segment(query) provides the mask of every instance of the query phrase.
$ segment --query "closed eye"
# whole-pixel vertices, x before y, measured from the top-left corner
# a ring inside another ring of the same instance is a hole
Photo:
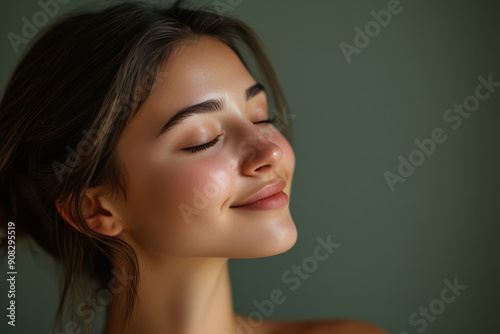
[[[195,153],[209,148],[215,145],[220,139],[220,135],[219,135],[211,141],[204,144],[192,147],[186,148],[180,149],[191,153]],[[276,120],[275,116],[273,118],[261,121],[256,122],[253,124],[269,123],[273,124]]]
[[[264,123],[270,123],[274,124],[276,120],[276,117],[273,117],[273,118],[257,122],[253,123],[255,124]]]
[[[183,151],[187,151],[191,153],[194,153],[199,151],[204,150],[210,147],[215,145],[219,140],[219,137],[222,135],[218,135],[215,139],[211,141],[204,144],[192,147],[182,149]]]

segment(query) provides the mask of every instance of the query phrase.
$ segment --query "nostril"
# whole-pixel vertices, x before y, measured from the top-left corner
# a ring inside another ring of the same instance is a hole
[[[261,166],[255,169],[256,171],[260,171],[260,170],[265,168],[269,166],[270,167],[272,166],[268,164],[267,165]]]

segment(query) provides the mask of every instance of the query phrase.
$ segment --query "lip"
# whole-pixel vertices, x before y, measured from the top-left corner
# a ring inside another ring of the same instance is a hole
[[[255,210],[268,209],[272,209],[279,208],[287,204],[289,199],[287,195],[283,191],[286,185],[286,181],[281,179],[277,181],[272,183],[265,186],[251,197],[247,200],[241,203],[230,206],[232,208],[257,209]]]

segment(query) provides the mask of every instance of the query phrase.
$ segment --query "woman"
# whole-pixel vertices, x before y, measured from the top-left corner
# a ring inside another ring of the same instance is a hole
[[[289,140],[291,130],[284,97],[275,74],[255,33],[241,21],[205,11],[184,8],[178,0],[168,10],[137,3],[127,3],[97,11],[73,14],[52,27],[31,48],[17,68],[4,95],[0,109],[0,120],[2,147],[0,166],[5,219],[23,228],[62,263],[67,276],[57,316],[52,325],[75,331],[81,326],[91,324],[97,312],[107,306],[106,333],[387,333],[363,322],[326,320],[296,322],[262,321],[237,314],[233,310],[227,260],[231,258],[250,258],[271,256],[287,251],[295,244],[297,232],[288,208],[295,158]],[[68,294],[71,298],[71,322],[62,320]],[[250,72],[249,54],[259,69],[255,77]],[[266,92],[273,96],[274,114],[272,118]],[[92,304],[88,302],[89,288],[97,295]]]

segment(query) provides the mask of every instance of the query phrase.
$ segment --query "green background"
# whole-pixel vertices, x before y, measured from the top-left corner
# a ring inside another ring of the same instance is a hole
[[[282,290],[287,301],[275,307],[267,319],[353,318],[373,323],[395,333],[418,333],[424,327],[411,325],[408,318],[421,307],[438,307],[445,279],[468,287],[427,325],[424,333],[500,333],[500,241],[500,197],[499,160],[500,86],[455,130],[442,118],[445,111],[474,93],[479,75],[500,82],[500,34],[499,6],[496,1],[401,0],[402,10],[348,63],[339,46],[341,42],[354,44],[355,26],[362,28],[373,19],[369,11],[386,9],[389,1],[369,0],[305,1],[221,0],[232,8],[225,13],[240,18],[254,28],[262,39],[287,96],[293,117],[296,161],[290,208],[298,231],[298,242],[286,253],[266,258],[230,260],[235,309],[246,315],[258,310],[254,303],[269,299],[274,288]],[[7,326],[4,314],[0,326],[1,333],[46,333],[57,307],[58,287],[53,262],[42,255],[32,256],[27,251],[29,244],[18,243],[17,314],[15,330]],[[18,58],[7,37],[8,32],[20,33],[23,15],[30,18],[42,7],[34,0],[1,3],[0,84],[3,90]],[[417,147],[414,141],[428,139],[435,128],[442,128],[447,137],[403,183],[397,183],[393,193],[384,176],[385,171],[397,172],[400,155],[407,159]],[[325,239],[329,236],[340,246],[304,278],[299,279],[300,287],[295,290],[281,278],[293,265],[311,267],[318,236]],[[59,8],[62,13],[86,2],[73,0]],[[5,311],[7,283],[2,281],[2,306]],[[1,267],[5,275],[6,263],[2,260]]]

